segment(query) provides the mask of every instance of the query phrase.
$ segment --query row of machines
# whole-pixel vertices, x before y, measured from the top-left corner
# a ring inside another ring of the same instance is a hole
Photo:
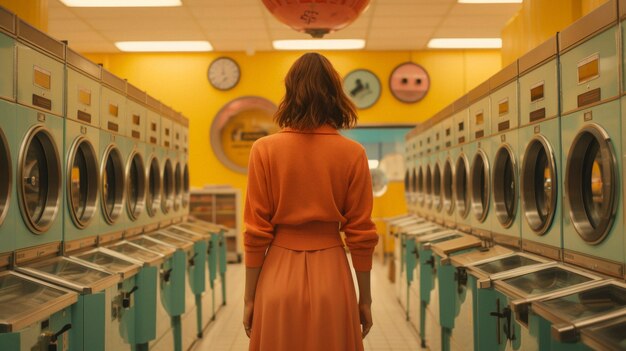
[[[226,257],[224,233],[229,229],[189,218],[188,120],[179,113],[75,52],[65,44],[50,37],[0,7],[0,351],[60,350],[187,350],[197,340],[225,302],[225,281]]]
[[[418,331],[423,347],[435,350],[626,350],[626,236],[624,232],[624,172],[626,129],[626,14],[626,1],[607,2],[504,69],[407,134],[405,159],[407,167],[405,182],[409,214],[387,219],[387,228],[396,239],[397,295],[408,319]]]

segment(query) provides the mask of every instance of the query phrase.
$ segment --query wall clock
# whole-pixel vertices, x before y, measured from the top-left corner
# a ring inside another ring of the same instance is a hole
[[[430,79],[426,70],[421,66],[412,62],[406,62],[397,66],[392,72],[390,76],[389,83],[390,90],[393,96],[400,101],[406,103],[414,103],[418,102],[424,98],[428,92],[430,85]]]
[[[357,69],[347,74],[344,79],[343,89],[345,93],[355,104],[360,109],[367,109],[376,103],[380,97],[381,91],[381,83],[377,76],[371,71],[363,69]]]
[[[219,90],[229,90],[236,86],[239,82],[241,73],[240,68],[236,61],[228,57],[219,57],[210,64],[207,75],[210,83],[213,87]]]

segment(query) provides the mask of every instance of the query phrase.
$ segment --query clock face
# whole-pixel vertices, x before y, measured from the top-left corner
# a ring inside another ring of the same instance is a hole
[[[406,62],[396,67],[391,74],[389,82],[390,90],[395,98],[404,103],[414,103],[423,99],[428,92],[430,84],[430,79],[428,74],[425,69],[421,66],[411,62]]]
[[[233,59],[226,57],[219,57],[212,62],[208,70],[208,79],[212,86],[220,90],[228,90],[236,86],[240,78],[240,69],[237,63]]]
[[[371,71],[363,69],[357,69],[347,74],[344,80],[343,88],[346,94],[359,109],[365,109],[370,107],[376,103],[380,97],[381,89],[381,84],[377,76]]]

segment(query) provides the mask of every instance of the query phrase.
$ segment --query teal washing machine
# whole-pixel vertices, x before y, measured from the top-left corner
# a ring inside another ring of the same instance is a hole
[[[180,344],[183,350],[188,350],[196,340],[198,332],[197,327],[197,316],[196,297],[194,293],[194,288],[199,289],[198,285],[204,285],[204,280],[202,274],[204,268],[204,264],[199,264],[200,260],[196,255],[194,248],[194,242],[183,239],[176,235],[168,234],[161,230],[145,235],[151,239],[157,241],[165,245],[175,248],[174,259],[185,263],[186,277],[184,287],[184,309],[183,313],[177,316],[172,316],[172,324],[175,348]],[[171,344],[167,339],[163,339],[157,342],[152,347],[158,349],[160,348],[159,344],[165,343],[169,348]]]
[[[469,132],[470,128],[469,123],[469,118],[468,99],[466,95],[454,102],[455,113],[453,116],[453,127],[454,131],[453,150],[454,173],[453,188],[456,216],[456,229],[466,233],[471,233],[470,200],[470,188],[469,184],[470,176],[470,166],[469,161],[474,152],[474,145],[470,143]]]
[[[130,334],[129,339],[135,346],[134,350],[139,351],[147,351],[150,342],[156,339],[157,335],[157,306],[163,306],[159,298],[161,289],[166,283],[160,282],[160,279],[170,279],[171,275],[167,270],[171,268],[171,262],[166,262],[167,258],[162,254],[147,249],[127,241],[119,241],[108,246],[102,249],[103,251],[120,257],[138,264],[142,266],[135,278],[138,288],[131,296],[131,305],[134,306],[135,315],[134,326],[129,326]],[[159,322],[169,325],[169,319],[166,315],[165,320],[159,320]]]
[[[100,170],[99,148],[100,128],[100,84],[101,74],[100,67],[66,47],[66,68],[67,110],[64,133],[65,137],[64,149],[66,173],[66,201],[63,231],[64,248],[69,251],[85,246],[95,246],[98,237],[99,223],[98,209]],[[69,245],[73,248],[68,250]]]
[[[430,158],[432,169],[431,167],[432,187],[432,205],[431,220],[438,224],[443,225],[443,207],[442,184],[442,166],[441,153],[443,136],[442,135],[442,124],[437,122],[436,121],[433,127],[434,131],[434,140],[433,151]]]
[[[187,118],[180,113],[178,118],[182,132],[183,141],[182,148],[182,153],[180,153],[180,157],[182,177],[182,198],[181,202],[182,206],[182,219],[185,221],[189,214],[190,188],[189,159],[190,155],[189,144],[190,146],[189,121]]]
[[[528,330],[537,330],[539,350],[570,351],[591,351],[592,348],[582,343],[580,339],[581,329],[594,324],[626,315],[626,285],[622,282],[607,280],[590,286],[554,296],[548,299],[532,302],[528,315]],[[607,347],[596,347],[596,349],[611,349]]]
[[[158,281],[156,315],[156,337],[149,342],[149,350],[170,350],[179,351],[183,350],[182,345],[182,328],[180,323],[181,317],[185,311],[185,296],[186,284],[185,280],[186,272],[186,254],[177,253],[176,248],[172,246],[144,235],[137,236],[125,239],[131,243],[163,256],[164,260],[160,267]]]
[[[54,258],[31,262],[15,267],[16,271],[59,286],[78,293],[79,295],[77,303],[71,306],[71,328],[69,332],[71,350],[84,350],[88,351],[97,350],[115,350],[114,346],[107,343],[109,334],[111,315],[110,307],[120,292],[118,286],[120,279],[119,275],[67,257],[54,257]]]
[[[440,154],[440,161],[442,164],[442,202],[443,200],[442,218],[444,225],[449,228],[456,228],[456,215],[454,197],[454,169],[456,156],[452,150],[454,138],[453,120],[452,116],[454,112],[454,105],[449,105],[440,112],[434,117],[441,121],[443,137],[442,143],[442,150]]]
[[[15,248],[15,225],[18,215],[17,195],[15,189],[14,161],[17,157],[18,151],[18,142],[16,138],[16,127],[15,84],[16,75],[15,68],[15,41],[16,19],[15,15],[0,7],[0,76],[5,77],[0,82],[0,169],[7,170],[0,175],[0,267],[9,265],[11,253]]]
[[[405,201],[407,208],[408,213],[413,213],[414,209],[413,204],[414,191],[413,186],[413,176],[414,170],[413,166],[415,150],[416,134],[417,130],[415,129],[410,130],[405,137],[405,142],[404,165],[405,169],[404,186]]]
[[[553,294],[557,294],[561,292],[591,284],[603,278],[585,271],[560,264],[555,265],[538,267],[528,270],[524,273],[498,279],[493,282],[495,289],[490,291],[494,294],[488,300],[479,300],[479,306],[480,310],[488,309],[490,304],[491,328],[486,328],[484,335],[479,327],[481,347],[486,345],[488,350],[538,350],[540,329],[536,328],[529,328],[529,319],[533,317],[529,306],[534,302],[548,298]]]
[[[519,149],[521,153],[520,182],[521,206],[522,219],[521,223],[522,249],[558,261],[562,259],[561,251],[562,241],[561,197],[562,193],[559,182],[563,174],[561,166],[561,145],[559,100],[558,57],[557,38],[554,36],[519,59],[520,120],[519,139]]]
[[[21,213],[22,220],[16,219],[15,238],[15,246],[17,250],[48,244],[56,252],[63,233],[62,207],[65,188],[62,149],[63,151],[64,75],[65,46],[44,34],[23,21],[18,20],[17,65],[17,123],[15,129],[15,139],[19,144],[15,150],[19,150],[18,156],[13,158],[13,168],[16,181],[17,202]]]
[[[423,154],[420,159],[421,159],[423,166],[423,179],[424,183],[423,187],[424,199],[422,211],[422,216],[428,220],[433,222],[434,215],[433,202],[433,165],[431,157],[432,157],[434,150],[434,130],[429,127],[423,133],[425,137],[425,149]]]
[[[129,220],[125,213],[125,203],[127,195],[126,165],[128,161],[129,154],[126,149],[125,128],[126,82],[102,68],[102,82],[100,100],[100,136],[99,157],[101,161],[100,172],[101,183],[100,190],[100,202],[99,221],[100,227],[99,231],[100,243],[108,242],[110,237],[121,237],[129,224]]]
[[[491,181],[490,177],[491,163],[489,157],[491,153],[491,143],[487,140],[491,135],[491,110],[489,92],[489,82],[487,81],[475,88],[468,93],[469,113],[469,137],[472,144],[469,148],[472,152],[468,154],[469,165],[470,223],[472,235],[473,234],[489,241],[491,240],[491,227],[492,223],[491,214],[493,211],[490,205],[491,199]]]
[[[144,225],[143,233],[154,231],[160,227],[164,218],[162,210],[165,206],[164,195],[165,180],[163,171],[167,160],[163,159],[163,154],[159,145],[160,141],[160,116],[155,112],[157,101],[147,96],[148,106],[146,113],[146,128],[145,132],[146,138],[145,154],[146,160],[146,182],[147,186],[146,195],[146,210],[147,215],[142,222]],[[172,182],[168,172],[168,182]],[[164,223],[165,226],[169,224]]]
[[[490,156],[492,163],[491,183],[492,187],[492,238],[495,243],[518,249],[521,244],[521,221],[519,193],[519,181],[518,170],[519,166],[518,137],[519,114],[518,107],[518,65],[516,61],[493,76],[490,81],[491,125],[491,136],[488,140],[492,147],[492,152]]]
[[[156,289],[156,285],[142,284],[142,278],[138,274],[141,268],[141,265],[129,259],[102,248],[98,248],[75,254],[70,257],[86,264],[120,275],[121,280],[118,284],[118,294],[114,296],[106,310],[106,323],[105,327],[106,333],[106,348],[109,350],[134,350],[137,346],[135,328],[137,321],[137,314],[135,304],[138,295],[134,294],[140,289]],[[138,318],[146,318],[144,314]]]
[[[618,50],[619,34],[615,1],[609,1],[561,32],[560,37],[560,66],[562,111],[561,124],[563,177],[560,183],[564,191],[563,212],[563,253],[565,262],[623,279],[624,275],[624,243],[622,173],[622,128],[619,95],[619,54]]]
[[[3,351],[61,350],[74,349],[74,345],[69,333],[77,325],[73,325],[73,307],[78,301],[78,294],[40,280],[12,271],[0,272],[0,343]]]
[[[409,208],[411,213],[417,216],[421,216],[421,209],[419,203],[419,196],[418,194],[420,186],[420,181],[418,178],[418,173],[420,168],[422,164],[422,160],[420,159],[420,155],[423,151],[424,147],[422,139],[422,130],[418,129],[415,136],[415,151],[412,156],[412,159],[409,165],[409,168],[411,172],[411,185],[410,204]]]
[[[160,146],[165,158],[169,159],[171,163],[172,173],[172,193],[169,208],[165,214],[168,204],[164,202],[165,208],[162,207],[166,220],[172,223],[179,222],[182,209],[182,172],[180,154],[174,151],[172,140],[173,140],[173,123],[177,123],[172,119],[174,118],[173,111],[169,107],[162,105],[160,113],[161,121],[161,127]],[[164,193],[166,193],[167,184],[164,184]]]

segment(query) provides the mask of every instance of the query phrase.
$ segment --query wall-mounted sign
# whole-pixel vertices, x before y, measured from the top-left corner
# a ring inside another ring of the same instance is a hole
[[[343,88],[345,93],[355,104],[360,109],[367,109],[376,103],[380,97],[381,91],[381,83],[377,76],[371,71],[363,69],[357,69],[347,74],[344,80]]]
[[[251,96],[235,99],[223,106],[216,116],[211,126],[210,137],[211,145],[218,158],[225,166],[234,171],[246,174],[251,145],[258,139],[276,132],[280,129],[273,121],[273,116],[277,109],[276,105],[265,98]]]
[[[424,98],[428,92],[430,85],[430,79],[426,70],[421,66],[412,62],[405,62],[405,63],[398,65],[391,73],[389,81],[390,90],[395,98],[402,102],[409,103],[414,103],[418,102]]]

